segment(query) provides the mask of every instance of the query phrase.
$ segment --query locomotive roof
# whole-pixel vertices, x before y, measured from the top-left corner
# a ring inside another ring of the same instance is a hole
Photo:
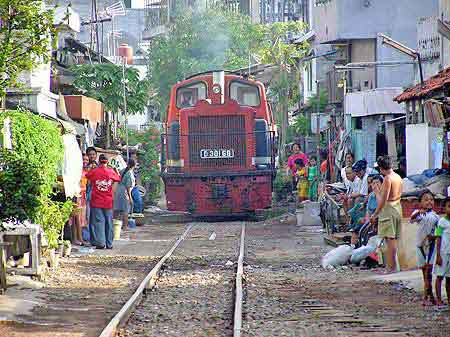
[[[198,76],[211,74],[215,72],[219,72],[223,71],[225,74],[238,76],[241,77],[246,80],[249,80],[257,82],[257,80],[255,79],[250,78],[248,72],[243,71],[242,69],[238,70],[228,71],[230,70],[222,70],[218,69],[220,70],[211,70],[203,72],[200,72],[189,76],[183,80],[177,83],[180,83],[189,80]]]

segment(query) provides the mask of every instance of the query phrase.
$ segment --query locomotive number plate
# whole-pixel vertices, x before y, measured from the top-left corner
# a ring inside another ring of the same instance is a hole
[[[224,159],[230,158],[234,158],[235,154],[233,149],[201,149],[200,151],[200,155],[201,159],[221,159],[226,158]]]

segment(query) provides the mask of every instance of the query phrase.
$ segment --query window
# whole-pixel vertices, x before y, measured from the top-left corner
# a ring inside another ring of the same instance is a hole
[[[255,107],[260,105],[260,101],[259,90],[257,86],[237,81],[235,81],[230,84],[230,98],[238,102],[239,105],[247,106],[251,106]]]
[[[185,108],[194,106],[199,100],[203,100],[207,98],[207,87],[205,83],[201,82],[198,82],[182,87],[177,90],[177,108]]]

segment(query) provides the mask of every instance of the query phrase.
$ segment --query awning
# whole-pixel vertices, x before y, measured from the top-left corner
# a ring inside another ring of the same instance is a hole
[[[86,131],[84,126],[81,124],[76,122],[69,117],[66,111],[65,103],[63,95],[59,95],[59,98],[57,104],[57,118],[58,120],[62,125],[67,133],[72,133],[80,136],[85,135]]]
[[[345,94],[345,114],[349,114],[353,117],[364,117],[373,115],[377,115],[390,114],[388,115],[402,114],[406,113],[404,105],[393,101],[393,98],[402,92],[402,88],[382,88],[371,90]]]
[[[394,100],[398,102],[403,102],[413,100],[413,99],[430,98],[431,94],[435,91],[444,89],[445,86],[450,84],[450,67],[441,71],[436,75],[430,78],[423,83],[407,89],[402,93],[395,97]]]

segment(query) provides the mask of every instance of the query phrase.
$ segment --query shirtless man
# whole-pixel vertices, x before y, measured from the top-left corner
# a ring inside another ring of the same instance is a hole
[[[380,193],[381,198],[378,202],[377,209],[371,217],[371,223],[375,223],[376,218],[378,218],[378,235],[386,241],[387,245],[387,251],[386,264],[388,272],[396,272],[396,259],[397,241],[399,234],[402,216],[402,210],[400,201],[403,188],[403,182],[401,177],[392,170],[392,164],[391,159],[387,156],[382,156],[377,159],[377,163],[384,178]]]

